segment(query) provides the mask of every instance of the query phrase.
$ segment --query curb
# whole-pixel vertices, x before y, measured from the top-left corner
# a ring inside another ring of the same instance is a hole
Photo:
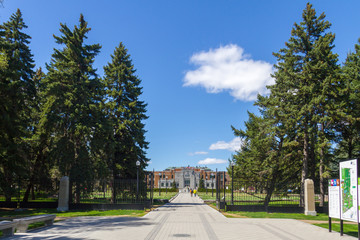
[[[175,196],[170,199],[169,198],[169,202],[171,202],[179,195],[179,191]]]

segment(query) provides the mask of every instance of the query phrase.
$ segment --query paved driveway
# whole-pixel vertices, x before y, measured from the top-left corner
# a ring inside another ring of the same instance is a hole
[[[84,239],[127,239],[131,240],[136,239],[144,239],[148,240],[155,239],[163,240],[168,239],[197,239],[224,240],[228,239],[261,240],[313,240],[311,239],[325,240],[342,239],[340,240],[358,239],[353,237],[347,236],[340,237],[338,233],[329,233],[328,230],[311,225],[297,220],[279,219],[244,219],[226,218],[220,213],[205,204],[197,197],[192,197],[187,193],[180,193],[178,197],[172,202],[161,207],[141,218],[117,217],[78,217],[55,223],[52,227],[46,228],[23,234],[16,234],[12,239]]]

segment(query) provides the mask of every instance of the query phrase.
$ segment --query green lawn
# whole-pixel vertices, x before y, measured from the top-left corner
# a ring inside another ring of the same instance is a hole
[[[173,197],[178,193],[176,192],[171,192],[165,193],[167,192],[161,192],[159,196],[159,192],[155,192],[154,190],[153,194],[153,198],[156,199],[169,199]],[[148,193],[148,197],[150,197],[150,193]]]
[[[343,227],[343,231],[345,235],[346,234],[351,236],[358,237],[358,228],[357,224],[348,224],[344,223]],[[340,224],[338,223],[333,223],[332,226],[332,231],[339,232],[340,232]],[[324,228],[328,229],[328,223],[323,223],[319,224],[313,224],[315,225]],[[340,237],[339,239],[341,239]]]
[[[212,193],[211,190],[208,190],[208,191],[207,195],[206,192],[198,192],[199,197],[205,201],[216,201],[216,192],[214,189],[214,193],[212,197]]]
[[[326,221],[328,220],[328,216],[327,214],[319,213],[315,216],[311,216],[302,214],[294,213],[276,213],[256,212],[248,212],[240,211],[242,212],[234,211],[228,211],[223,213],[226,217],[233,218],[245,218],[243,217],[250,218],[275,218],[305,220],[311,220]]]
[[[67,217],[90,216],[119,216],[123,215],[135,217],[139,217],[144,216],[147,212],[143,210],[108,210],[104,211],[96,210],[88,211],[84,210],[78,211],[80,210],[73,210],[66,212],[59,212],[58,213],[56,209],[28,209],[20,211],[10,210],[0,210],[0,215],[1,217],[10,219],[15,218],[29,216],[45,214],[56,214],[57,217]]]

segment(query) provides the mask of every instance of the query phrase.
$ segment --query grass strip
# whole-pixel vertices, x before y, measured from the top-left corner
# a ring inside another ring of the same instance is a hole
[[[358,228],[357,224],[348,224],[344,223],[343,228],[344,234],[350,235],[351,236],[358,237]],[[332,231],[339,232],[340,232],[340,224],[336,223],[333,223],[332,226]],[[329,229],[328,228],[328,223],[315,223],[317,224],[312,224],[323,228]]]
[[[328,216],[327,214],[319,213],[315,216],[305,215],[301,213],[277,213],[257,212],[248,212],[240,211],[242,212],[232,211],[228,211],[226,212],[222,212],[226,217],[231,218],[275,218],[286,219],[307,220],[311,220],[326,221],[328,220]]]
[[[28,216],[32,216],[46,214],[56,214],[57,217],[68,217],[89,216],[123,216],[140,217],[144,216],[147,212],[143,210],[103,210],[105,211],[97,210],[90,210],[92,211],[84,210],[73,210],[66,212],[59,212],[55,209],[25,209],[21,211],[9,210],[2,210],[0,211],[0,215],[1,217],[6,219],[10,219]]]

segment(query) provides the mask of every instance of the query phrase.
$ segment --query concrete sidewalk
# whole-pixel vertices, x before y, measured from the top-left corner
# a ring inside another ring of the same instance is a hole
[[[347,236],[340,237],[339,233],[329,233],[327,229],[320,228],[297,220],[281,219],[243,219],[227,218],[217,211],[202,203],[202,200],[197,197],[192,197],[187,193],[180,193],[173,202],[160,207],[141,218],[117,217],[78,217],[55,223],[52,227],[40,229],[35,231],[23,234],[16,234],[12,239],[91,239],[144,239],[148,240],[155,239],[198,239],[223,240],[227,239],[262,240],[268,239],[281,240],[309,240],[314,239],[325,240],[342,239],[340,240],[358,239],[353,237]]]

